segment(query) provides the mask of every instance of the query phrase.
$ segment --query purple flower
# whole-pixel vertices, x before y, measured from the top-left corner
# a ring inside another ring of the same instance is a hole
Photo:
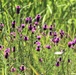
[[[29,21],[29,17],[28,16],[25,20],[26,25]]]
[[[55,37],[51,40],[55,43],[58,43],[59,42],[59,38],[57,37]]]
[[[8,57],[10,52],[10,48],[8,48],[4,51],[4,55],[7,60]]]
[[[49,49],[52,47],[50,45],[46,45],[46,48]]]
[[[42,45],[41,44],[41,42],[37,41],[36,44],[38,46]]]
[[[33,18],[29,17],[29,23],[32,23],[32,19]]]
[[[16,70],[16,68],[12,67],[11,70],[11,72],[15,72]]]
[[[37,36],[37,39],[40,40],[41,38],[41,36]]]
[[[46,30],[48,27],[46,24],[43,26],[43,30]]]
[[[34,22],[34,23],[37,27],[38,23],[38,22]]]
[[[26,41],[30,39],[26,36],[24,36],[24,40]]]
[[[60,67],[60,64],[58,60],[56,63],[57,68],[59,65]]]
[[[36,21],[39,22],[41,18],[42,17],[38,14],[36,17]]]
[[[32,28],[32,34],[34,34],[35,30],[36,29]]]
[[[72,47],[72,42],[70,42],[72,41],[68,42],[68,47]]]
[[[15,52],[15,45],[12,49],[12,52]]]
[[[4,26],[4,24],[2,23],[0,23],[0,28],[1,32]]]
[[[72,62],[70,61],[72,60],[68,59],[68,63]]]
[[[23,64],[22,66],[21,64],[20,69],[22,71],[26,70],[26,68]]]
[[[16,13],[19,14],[20,12],[20,6],[16,6]]]
[[[39,61],[42,62],[43,60],[44,59],[40,58]]]
[[[40,51],[40,46],[37,46],[36,49],[38,51]]]
[[[12,28],[15,28],[15,21],[13,21],[12,24]]]
[[[25,24],[21,24],[22,30],[25,26]]]
[[[64,31],[62,30],[61,29],[60,34],[60,35],[62,39],[64,35]]]
[[[52,33],[51,30],[49,34],[51,37]]]
[[[53,29],[53,25],[51,25],[49,29],[52,30]]]
[[[0,44],[0,50],[4,49],[3,48],[2,44],[1,46]]]
[[[55,33],[54,31],[53,36],[56,37],[57,35],[56,31]]]
[[[61,61],[62,59],[60,56],[58,60]]]
[[[28,30],[32,30],[32,28],[33,28],[31,24],[28,26]]]

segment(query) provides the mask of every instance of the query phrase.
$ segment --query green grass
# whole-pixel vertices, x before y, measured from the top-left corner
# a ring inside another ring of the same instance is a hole
[[[76,73],[76,52],[74,49],[68,48],[68,42],[73,40],[75,38],[76,34],[76,1],[74,0],[54,0],[0,0],[0,24],[1,22],[4,24],[4,28],[0,32],[0,45],[3,45],[4,47],[0,52],[0,75],[19,75],[17,74],[26,75],[61,75],[75,75]],[[44,30],[41,29],[44,24],[47,24],[49,27],[51,24],[55,24],[55,30],[59,37],[59,32],[62,28],[66,34],[58,44],[58,45],[53,46],[55,45],[49,40],[53,37],[51,37],[49,35],[49,30],[45,31],[46,35],[45,37],[39,32]],[[31,34],[31,32],[28,32],[28,28],[27,30],[28,24],[25,23],[25,18],[30,16],[33,18],[33,22],[34,24],[35,17],[38,13],[39,14],[41,15],[41,19],[39,23],[39,27],[35,33],[36,34]],[[26,26],[23,30],[22,32],[23,36],[26,35],[30,38],[29,39],[27,42],[25,42],[22,37],[21,39],[18,33],[17,29],[13,30],[12,28],[11,30],[12,21],[15,20],[16,22],[16,27],[17,27],[24,23]],[[36,51],[36,45],[33,45],[33,43],[36,39],[37,34],[42,36],[40,41],[41,43],[41,48],[40,52]],[[10,48],[11,51],[8,59],[5,59],[4,56],[4,51],[6,48]],[[16,32],[16,37],[14,41],[11,40],[10,32],[12,31],[14,31]],[[56,60],[60,57],[62,57],[62,62],[60,62],[60,66],[59,67],[55,66]],[[55,55],[54,52],[59,51],[64,49],[65,51],[66,52],[62,55]],[[20,71],[19,68],[23,63],[25,65],[27,69],[23,72]],[[18,5],[21,7],[20,12],[19,14],[16,14],[16,6]],[[49,50],[44,47],[46,44],[50,44],[52,48]],[[16,68],[16,72],[10,72],[12,66]],[[16,47],[16,51],[14,54],[12,51],[12,47],[14,46]],[[39,58],[43,58],[43,61],[41,62],[39,62]],[[70,60],[72,61],[69,63],[67,62],[69,57]],[[67,39],[66,36],[66,35],[69,35]],[[15,56],[16,60],[15,62],[14,58]],[[9,66],[7,65],[8,63],[9,65]]]

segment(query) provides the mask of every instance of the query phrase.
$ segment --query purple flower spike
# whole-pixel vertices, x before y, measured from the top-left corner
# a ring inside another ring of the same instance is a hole
[[[49,49],[52,47],[50,45],[46,45],[46,48]]]
[[[20,69],[22,71],[26,70],[26,68],[23,64],[22,66],[21,64]]]
[[[62,58],[60,56],[59,61],[62,61]]]
[[[16,6],[16,13],[19,14],[20,12],[20,6]]]
[[[46,30],[48,27],[46,24],[43,26],[43,30]]]
[[[55,38],[57,35],[57,33],[55,32],[53,34]]]
[[[4,51],[4,55],[7,60],[8,57],[10,52],[10,48],[8,48]]]
[[[12,52],[15,52],[15,45],[12,49]]]
[[[38,51],[40,51],[40,46],[37,46],[36,49]]]
[[[68,47],[72,47],[72,42],[70,42],[72,41],[68,42]]]
[[[64,35],[64,31],[62,29],[60,32],[61,37],[62,39]]]
[[[34,22],[34,23],[37,27],[38,23],[38,22]]]
[[[4,49],[3,48],[2,44],[1,46],[0,44],[0,50]]]
[[[25,41],[29,40],[29,39],[26,35],[24,38]]]
[[[34,34],[35,30],[36,29],[32,28],[32,34]]]
[[[50,31],[49,35],[52,36],[52,32]]]
[[[37,39],[40,40],[41,38],[41,36],[37,36]]]
[[[28,26],[28,30],[32,30],[32,28],[33,28],[31,24]]]
[[[6,54],[4,55],[6,59],[8,58],[9,54],[8,53],[4,53]]]
[[[72,60],[68,59],[68,63],[72,62],[70,61]]]
[[[52,30],[53,29],[53,25],[51,25],[49,29]]]
[[[39,22],[41,18],[42,17],[38,14],[36,17],[36,21]]]
[[[16,68],[12,67],[11,70],[11,72],[15,72],[16,70]]]
[[[25,20],[26,25],[29,21],[29,17],[28,16]]]
[[[37,41],[36,44],[38,46],[42,45],[41,44],[41,42]]]
[[[57,61],[56,64],[57,67],[60,66],[59,61]]]
[[[4,26],[4,24],[2,23],[0,23],[0,28],[1,32]]]
[[[32,19],[33,18],[29,17],[29,23],[32,23]]]
[[[12,28],[15,28],[15,21],[13,21],[12,24]]]
[[[21,24],[22,30],[25,26],[25,24]]]
[[[43,60],[44,59],[40,58],[39,61],[42,62]]]

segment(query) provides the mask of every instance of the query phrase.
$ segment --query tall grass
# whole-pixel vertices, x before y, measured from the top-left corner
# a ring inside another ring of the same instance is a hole
[[[74,40],[74,39],[76,36],[76,12],[76,1],[74,0],[61,0],[63,1],[57,0],[59,1],[53,0],[0,0],[0,23],[2,23],[4,24],[4,28],[1,30],[0,31],[0,45],[4,46],[2,50],[0,50],[0,75],[19,75],[17,74],[26,75],[70,75],[74,74],[75,75],[76,73],[76,53],[75,49],[70,48],[68,46],[68,42]],[[50,31],[49,29],[45,31],[44,32],[43,28],[42,28],[44,24],[47,24],[48,26],[53,25],[55,25],[53,32],[57,32],[59,38],[60,35],[59,32],[61,29],[64,30],[65,34],[63,38],[62,38],[58,44],[59,45],[54,45],[54,43],[49,40],[53,38],[53,37],[48,35]],[[28,24],[25,23],[25,18],[28,17],[32,17],[33,20],[32,25],[34,25],[35,19],[35,18],[37,14],[39,14],[41,15],[41,19],[39,23],[39,25],[36,32],[33,35],[30,30],[29,32],[28,30]],[[36,37],[37,35],[41,35],[41,39],[39,41],[41,42],[40,51],[37,51],[36,48],[36,44],[33,43],[37,40]],[[8,58],[7,60],[4,56],[4,51],[8,48],[10,48],[10,54]],[[23,32],[18,32],[17,27],[20,27],[21,24],[25,24],[25,28],[21,31]],[[13,31],[16,33],[16,37],[14,40],[10,38],[12,38],[14,37],[9,34]],[[57,59],[61,57],[62,59],[62,61],[61,61],[59,66],[56,66]],[[20,12],[18,15],[16,12],[16,6],[20,5]],[[64,53],[60,55],[56,55],[55,52],[59,51],[63,50],[64,50]],[[16,26],[13,30],[12,27],[12,21],[16,20]],[[20,68],[21,65],[23,65],[27,68],[26,69],[25,71],[21,71]],[[48,50],[45,46],[45,45],[49,44],[51,47],[52,48]],[[11,72],[11,67],[15,67],[16,69],[16,71],[15,72]],[[24,41],[24,36],[26,36],[30,39],[28,41]],[[15,52],[12,52],[12,47],[14,47],[15,45]],[[42,35],[42,32],[46,33],[46,36]],[[20,34],[22,34],[22,38],[21,39]],[[71,62],[68,62],[68,60],[69,58]],[[74,48],[76,47],[76,45],[75,44]]]

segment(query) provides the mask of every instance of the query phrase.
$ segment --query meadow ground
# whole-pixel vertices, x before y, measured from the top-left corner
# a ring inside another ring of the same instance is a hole
[[[74,0],[0,0],[0,75],[76,75],[76,1]]]

